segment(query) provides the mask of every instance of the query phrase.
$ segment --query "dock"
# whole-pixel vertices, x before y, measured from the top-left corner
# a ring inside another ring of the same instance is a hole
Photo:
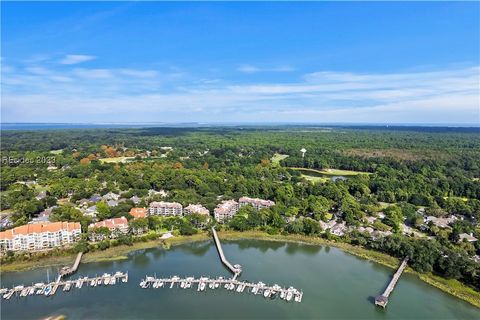
[[[38,283],[27,286],[19,285],[12,288],[4,288],[0,289],[0,293],[3,299],[10,300],[12,296],[25,297],[33,295],[42,295],[48,297],[56,294],[59,288],[62,287],[62,292],[67,292],[74,288],[81,289],[84,285],[92,287],[101,286],[110,286],[119,283],[124,283],[128,282],[128,273],[117,272],[113,275],[106,273],[101,276],[91,277],[84,277],[73,280],[62,280],[62,278],[59,274],[55,282],[47,283]]]
[[[407,256],[402,262],[400,266],[394,275],[389,284],[383,293],[375,298],[375,305],[380,306],[384,308],[387,306],[389,296],[394,289],[401,275],[407,266],[408,258]]]
[[[292,301],[297,302],[301,302],[303,297],[303,292],[292,287],[285,288],[275,284],[273,286],[269,286],[262,282],[254,283],[233,279],[224,279],[222,276],[215,279],[204,277],[197,278],[191,277],[181,278],[177,276],[174,276],[170,278],[158,278],[150,276],[146,276],[140,283],[140,287],[144,289],[152,288],[156,289],[166,287],[173,288],[174,286],[178,288],[185,289],[195,288],[196,284],[196,290],[200,292],[222,288],[232,292],[239,293],[247,292],[256,295],[262,296],[266,298],[274,299],[278,298],[284,301],[288,302]]]
[[[219,239],[216,231],[214,227],[211,228],[214,240],[216,246],[221,260],[224,265],[234,274],[234,278],[238,277],[242,271],[241,265],[237,264],[233,265],[226,259]]]
[[[190,277],[182,278],[178,276],[173,276],[169,278],[160,278],[150,276],[146,276],[140,283],[140,287],[145,289],[150,288],[158,289],[156,288],[169,287],[171,290],[174,286],[184,289],[192,288],[196,285],[197,291],[202,292],[215,289],[222,288],[232,292],[239,293],[247,292],[267,298],[273,299],[278,298],[287,302],[293,301],[297,302],[301,302],[303,297],[303,291],[290,287],[286,288],[276,284],[269,286],[262,282],[254,283],[238,280],[243,268],[238,264],[232,265],[226,258],[216,231],[214,227],[212,227],[213,238],[219,254],[221,262],[233,273],[232,279],[226,279],[222,277],[215,278],[203,277],[198,278]]]
[[[76,272],[79,266],[82,256],[83,256],[83,252],[79,252],[72,267],[68,267],[68,266],[61,269],[60,273],[60,277],[63,278],[65,276],[70,275]]]

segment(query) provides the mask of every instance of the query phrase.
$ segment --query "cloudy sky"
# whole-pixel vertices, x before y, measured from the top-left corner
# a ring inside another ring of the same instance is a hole
[[[299,122],[318,123],[341,122],[368,123],[435,123],[480,124],[480,6],[476,3],[342,3],[192,3],[124,2],[42,3],[2,2],[1,30],[1,122]]]

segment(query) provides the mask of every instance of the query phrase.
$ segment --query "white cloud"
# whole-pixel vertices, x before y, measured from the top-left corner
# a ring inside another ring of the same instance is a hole
[[[113,74],[111,70],[107,69],[75,69],[74,72],[77,76],[84,78],[91,79],[103,79],[112,78]]]
[[[158,72],[154,70],[142,70],[126,69],[122,69],[121,68],[120,73],[127,76],[142,78],[152,78],[157,76],[158,74]]]
[[[75,68],[71,70],[56,71],[51,69],[27,69],[16,68],[3,77],[2,114],[4,121],[105,121],[216,121],[262,121],[337,122],[436,123],[461,122],[465,123],[480,122],[479,67],[465,67],[455,69],[402,73],[366,74],[325,71],[308,74],[293,83],[259,83],[235,84],[225,79],[211,79],[175,76],[170,73],[155,70],[121,69],[99,69]]]
[[[244,64],[246,65],[242,65],[237,68],[237,71],[244,73],[248,73],[269,72],[291,72],[296,70],[292,67],[287,65],[283,65],[270,68],[260,68],[252,65]]]
[[[66,55],[66,56],[58,62],[61,64],[70,65],[77,64],[95,59],[96,58],[95,56],[85,55]]]
[[[254,73],[259,72],[262,70],[258,68],[250,65],[242,65],[237,68],[238,71],[245,73]]]

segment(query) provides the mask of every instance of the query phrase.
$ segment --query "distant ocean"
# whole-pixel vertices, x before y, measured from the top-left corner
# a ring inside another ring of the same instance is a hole
[[[152,127],[167,126],[164,124],[151,124],[105,124],[83,123],[0,123],[0,130],[45,130],[68,129],[78,129],[115,128],[139,128]],[[187,124],[184,125],[187,126]]]
[[[23,130],[31,131],[48,130],[88,129],[129,128],[146,128],[165,127],[188,128],[237,127],[247,128],[250,127],[265,127],[269,128],[276,127],[291,127],[327,128],[374,129],[382,129],[406,131],[410,130],[417,131],[449,131],[476,132],[480,131],[480,123],[464,124],[393,124],[389,125],[385,124],[377,124],[373,123],[369,124],[341,123],[199,123],[191,122],[189,123],[135,123],[131,124],[121,123],[0,123],[0,130],[18,131]]]

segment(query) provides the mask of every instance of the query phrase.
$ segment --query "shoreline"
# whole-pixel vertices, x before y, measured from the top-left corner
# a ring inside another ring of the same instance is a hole
[[[219,231],[219,236],[224,240],[230,241],[239,240],[260,240],[296,243],[311,245],[319,245],[335,247],[347,253],[363,259],[377,263],[395,270],[398,266],[401,260],[383,253],[344,243],[331,241],[321,238],[317,238],[298,235],[270,235],[264,232],[256,231],[237,232],[235,231]],[[125,246],[112,247],[102,251],[89,252],[85,254],[82,263],[109,261],[128,259],[128,254],[136,251],[153,248],[160,247],[168,249],[173,246],[194,242],[210,240],[212,238],[205,232],[190,236],[179,236],[163,240],[153,240],[145,242],[137,242],[130,246]],[[436,288],[468,303],[480,309],[480,293],[454,279],[447,279],[431,274],[426,274],[418,273],[409,267],[404,271],[413,275],[420,280]],[[11,272],[22,272],[44,267],[50,267],[68,265],[72,263],[75,257],[75,253],[70,255],[45,257],[35,261],[23,261],[15,262],[0,266],[0,274]]]

